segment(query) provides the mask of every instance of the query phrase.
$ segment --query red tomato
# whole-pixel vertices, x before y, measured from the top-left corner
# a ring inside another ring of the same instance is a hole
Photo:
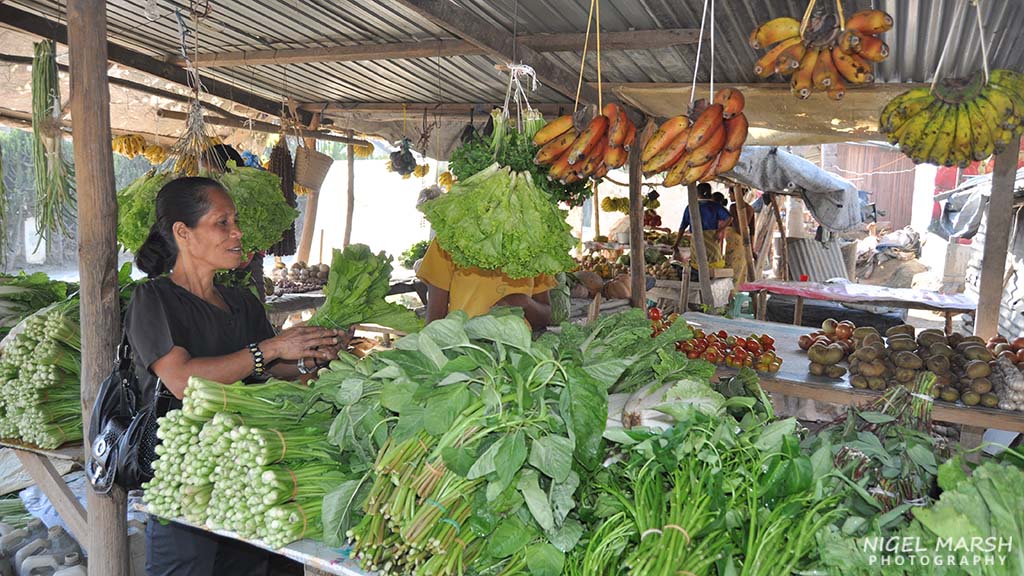
[[[721,330],[717,332],[717,336],[722,339],[724,339],[728,338],[728,334],[725,330]]]
[[[693,331],[694,337],[697,338],[701,338],[705,337],[705,332],[701,329],[698,328]]]
[[[652,307],[648,312],[649,319],[656,322],[662,320],[662,312],[660,308],[656,307]]]
[[[775,341],[772,337],[767,334],[763,334],[760,338],[761,343],[766,349],[774,345]]]
[[[757,353],[761,352],[761,347],[760,343],[756,340],[747,340],[745,346],[748,352]]]
[[[736,342],[735,344],[736,346],[745,348],[746,346],[747,339],[743,338],[736,338]]]
[[[700,358],[701,353],[695,350],[691,350],[686,353],[687,358],[692,360]]]
[[[737,347],[733,350],[732,354],[739,359],[744,359],[749,355],[745,349]]]

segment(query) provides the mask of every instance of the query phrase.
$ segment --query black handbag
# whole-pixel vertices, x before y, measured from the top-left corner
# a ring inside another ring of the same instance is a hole
[[[159,410],[165,407],[171,397],[161,382],[157,382],[152,403],[142,403],[140,386],[134,368],[130,346],[126,333],[116,351],[112,372],[101,385],[92,410],[88,431],[91,449],[86,462],[87,476],[94,491],[105,494],[116,484],[128,490],[136,489],[152,478],[152,463],[156,458],[155,448],[159,441],[156,435]]]

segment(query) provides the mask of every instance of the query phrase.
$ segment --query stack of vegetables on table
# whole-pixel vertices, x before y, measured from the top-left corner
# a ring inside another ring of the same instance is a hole
[[[289,266],[277,258],[271,276],[274,287],[273,293],[277,295],[307,292],[318,290],[327,284],[330,270],[330,266],[326,264],[308,265],[304,262],[298,261]]]
[[[677,350],[691,359],[699,358],[714,364],[724,363],[728,367],[736,368],[751,367],[762,372],[778,372],[784,360],[776,354],[774,338],[767,334],[751,334],[747,337],[730,335],[726,330],[705,333],[703,329],[695,329],[693,339],[681,341],[677,344]],[[656,307],[649,310],[654,333],[658,334],[668,329],[675,320],[674,314],[662,319],[662,311]]]
[[[351,244],[343,250],[334,249],[326,286],[324,290],[327,299],[306,324],[310,325],[347,330],[353,325],[363,323],[375,324],[407,333],[417,331],[423,324],[413,311],[399,304],[385,301],[389,291],[392,268],[390,256],[383,252],[374,255],[368,246],[361,244]]]
[[[55,448],[67,442],[81,439],[83,430],[80,392],[81,348],[77,298],[56,304],[26,319],[18,334],[6,345],[0,358],[0,438],[14,438],[45,448]]]

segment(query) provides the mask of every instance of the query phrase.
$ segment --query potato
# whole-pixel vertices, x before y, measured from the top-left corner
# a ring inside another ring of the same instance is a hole
[[[925,365],[927,369],[937,375],[946,374],[950,372],[950,361],[946,356],[937,355],[926,358]]]
[[[923,368],[924,364],[921,358],[913,352],[907,351],[902,351],[895,355],[894,362],[898,368],[904,368],[913,370],[917,370]]]
[[[947,387],[942,389],[940,397],[943,400],[949,402],[955,402],[959,400],[960,396],[959,392],[955,388]]]
[[[903,334],[908,335],[913,338],[915,335],[915,328],[908,324],[904,324],[900,325],[894,326],[887,329],[885,335],[890,338],[898,334]]]
[[[889,348],[896,351],[913,351],[917,349],[917,344],[912,338],[906,337],[889,338]]]
[[[846,375],[847,371],[845,367],[836,365],[826,366],[825,375],[830,378],[839,379]]]
[[[965,404],[969,406],[973,406],[979,404],[981,400],[981,395],[972,391],[964,393],[961,397],[961,401]]]
[[[991,352],[987,348],[980,346],[971,346],[964,351],[963,355],[967,360],[988,362],[994,359],[994,357]]]
[[[878,391],[885,390],[887,386],[885,379],[878,377],[868,377],[867,379],[868,387],[869,389]]]
[[[850,360],[869,361],[876,360],[879,356],[879,352],[875,348],[869,347],[865,347],[857,350],[852,354],[850,356]]]
[[[937,386],[948,386],[952,384],[953,378],[951,374],[940,374],[935,376],[937,377],[935,382]]]
[[[967,377],[971,379],[982,378],[989,376],[992,372],[991,368],[986,361],[975,360],[967,364],[965,371]]]
[[[870,346],[877,344],[884,345],[884,341],[880,335],[876,333],[866,335],[861,342],[861,346],[865,347]]]
[[[946,339],[947,343],[950,347],[954,347],[963,341],[964,335],[958,333],[954,333],[947,336]]]
[[[879,335],[877,329],[873,327],[859,327],[854,329],[852,336],[854,340],[860,341],[872,334]]]
[[[915,379],[917,375],[917,371],[912,369],[906,368],[898,368],[895,372],[895,380],[901,383],[906,383],[911,382]]]
[[[940,342],[936,342],[929,346],[928,351],[929,355],[934,356],[938,356],[951,357],[954,353],[952,348],[944,343]]]
[[[886,372],[886,366],[879,360],[875,360],[870,362],[862,362],[859,367],[860,374],[869,377],[879,377]]]
[[[983,346],[986,345],[986,341],[979,336],[974,335],[965,336],[962,340],[964,342],[973,342]]]
[[[917,339],[918,343],[925,347],[927,347],[936,342],[946,343],[946,337],[943,332],[935,329],[927,329],[917,334]]]
[[[980,395],[985,394],[991,392],[993,387],[992,382],[987,378],[983,377],[974,379],[971,386],[971,391],[976,393]]]
[[[808,371],[813,375],[817,376],[821,376],[825,375],[826,370],[826,366],[822,364],[812,361],[809,365]]]
[[[987,393],[982,395],[981,400],[981,404],[986,407],[993,408],[997,407],[999,403],[999,399],[995,394],[991,393]]]
[[[850,381],[851,385],[855,388],[862,389],[868,389],[868,382],[867,378],[861,375],[852,375]]]
[[[824,365],[826,356],[828,355],[827,346],[821,343],[814,343],[806,352],[811,363],[816,363]]]

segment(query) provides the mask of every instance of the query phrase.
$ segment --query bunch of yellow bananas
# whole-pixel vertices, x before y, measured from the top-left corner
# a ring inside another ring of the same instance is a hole
[[[741,91],[731,88],[724,88],[715,93],[714,103],[709,105],[706,100],[699,100],[689,115],[681,115],[670,118],[661,125],[645,146],[641,157],[644,174],[652,174],[667,171],[663,185],[669,187],[681,184],[686,185],[696,182],[710,180],[719,174],[732,169],[738,161],[748,132],[748,122],[743,112],[745,101]]]
[[[115,137],[112,142],[112,149],[113,151],[129,158],[134,158],[143,153],[147,145],[146,140],[140,135],[130,134],[132,135],[123,135]]]
[[[185,176],[194,176],[198,175],[199,169],[198,159],[193,155],[179,155],[174,164],[173,172]]]
[[[564,115],[546,124],[534,136],[533,143],[540,147],[533,160],[537,165],[550,166],[549,178],[567,185],[586,178],[601,179],[611,169],[618,168],[625,164],[630,148],[636,139],[636,127],[622,107],[615,103],[607,103],[600,114],[594,117],[582,132],[575,130],[573,115]]]
[[[150,164],[155,165],[162,164],[167,159],[168,155],[166,149],[162,146],[158,144],[150,144],[145,147],[142,154]]]
[[[833,16],[811,19],[803,29],[801,21],[788,17],[775,18],[761,25],[752,32],[748,41],[753,49],[773,47],[756,62],[753,72],[763,79],[774,73],[791,76],[791,91],[797,98],[806,99],[815,91],[825,91],[832,100],[840,100],[845,94],[846,84],[866,84],[874,81],[872,64],[886,59],[889,54],[889,46],[877,36],[893,27],[893,18],[882,10],[866,10],[853,14],[842,28]]]
[[[629,197],[612,197],[606,196],[601,201],[601,209],[606,212],[620,212],[624,214],[629,214],[630,202]]]
[[[417,165],[413,172],[413,175],[418,178],[421,178],[425,176],[429,173],[429,168],[430,168],[428,164],[421,164]]]
[[[901,151],[917,163],[924,162],[937,165],[966,167],[970,162],[983,160],[995,153],[1001,152],[1012,139],[1024,129],[1024,74],[1008,70],[993,70],[986,85],[983,72],[977,72],[967,79],[944,79],[937,83],[934,92],[925,86],[902,93],[889,102],[879,115],[880,131],[887,135],[890,143],[900,145]]]
[[[308,196],[312,195],[313,191],[312,190],[301,185],[295,182],[294,187],[294,191],[297,196]]]
[[[451,187],[454,182],[454,176],[450,171],[446,171],[439,175],[438,180],[438,185],[446,189]]]
[[[353,156],[356,159],[365,159],[370,158],[373,154],[375,149],[372,143],[366,145],[356,145],[352,146]]]

